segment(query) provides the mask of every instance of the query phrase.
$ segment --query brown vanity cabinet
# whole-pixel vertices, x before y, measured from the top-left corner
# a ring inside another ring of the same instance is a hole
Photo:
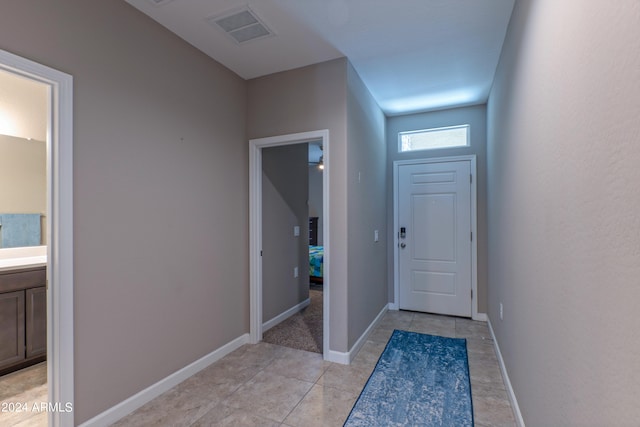
[[[0,272],[0,375],[42,361],[46,359],[47,340],[46,317],[46,268],[41,266],[36,268],[28,268]]]

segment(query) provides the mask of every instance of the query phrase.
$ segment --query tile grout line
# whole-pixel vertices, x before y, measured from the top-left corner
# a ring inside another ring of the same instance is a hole
[[[268,418],[250,411],[249,412],[266,419],[269,419],[280,424],[284,424],[287,418],[300,404],[317,383],[322,375],[325,373],[328,368],[323,370],[323,374],[314,382],[308,381],[298,378],[293,377],[289,377],[283,376],[286,378],[294,379],[299,381],[309,383],[313,385],[309,389],[301,398],[296,404],[287,414],[281,421]],[[270,361],[258,370],[258,372],[249,379],[242,383],[234,392],[244,385],[245,385],[262,372],[266,372],[266,369],[274,363],[277,359],[277,357],[273,357]],[[270,344],[278,347],[289,348],[287,347],[276,344]],[[303,351],[305,350],[293,349],[299,351]],[[231,395],[232,393],[228,394]]]
[[[220,401],[213,401],[209,406],[204,414],[197,419],[190,423],[190,427],[194,425],[207,414],[211,410],[218,405],[224,405],[226,400],[241,388],[252,380],[274,362],[277,358],[273,357],[254,374],[245,380],[239,383],[233,390],[228,393],[224,395]],[[247,411],[242,408],[237,408],[233,406],[225,405],[227,406],[236,410]],[[280,421],[272,420],[275,422],[279,422]],[[254,415],[261,416],[258,414],[254,414]],[[248,412],[253,414],[250,410]],[[210,366],[213,366],[216,362]]]
[[[322,374],[318,376],[318,378],[313,382],[311,387],[309,389],[302,397],[299,401],[292,409],[284,418],[280,424],[284,424],[286,420],[295,410],[302,402],[315,386],[317,385],[324,388],[324,386],[319,384],[318,383],[320,379],[327,371],[331,366],[334,363],[330,362],[329,363],[331,364],[327,366],[327,367],[323,369]],[[293,427],[297,427],[290,424],[286,424]]]
[[[289,412],[283,419],[282,421],[278,421],[282,424],[285,423],[286,420],[295,410],[302,402],[305,398],[311,391],[316,384],[317,383],[311,383],[312,385],[309,389],[301,398],[298,402]],[[294,427],[298,427],[296,426],[291,426]]]

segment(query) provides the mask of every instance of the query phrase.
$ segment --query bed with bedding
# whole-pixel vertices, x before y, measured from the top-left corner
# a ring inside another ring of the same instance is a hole
[[[313,245],[309,245],[309,271],[310,281],[314,283],[323,283],[323,259],[324,251],[323,246]]]

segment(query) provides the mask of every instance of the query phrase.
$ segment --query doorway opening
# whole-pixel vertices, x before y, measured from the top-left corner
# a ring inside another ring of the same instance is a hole
[[[322,265],[323,274],[322,295],[322,354],[326,360],[329,350],[329,294],[330,290],[329,275],[330,268],[329,257],[330,253],[329,236],[329,180],[330,176],[329,153],[329,130],[307,132],[250,140],[250,339],[252,343],[260,342],[263,337],[264,322],[263,315],[263,261],[263,196],[263,149],[299,144],[318,143],[323,149],[322,198],[322,208],[323,228],[320,232],[324,250]],[[293,275],[297,274],[307,274],[308,267],[305,261],[305,265],[298,266],[299,270],[293,271]],[[307,235],[302,236],[306,243]],[[307,230],[306,223],[302,230]],[[305,168],[308,166],[305,160]]]
[[[74,426],[73,407],[74,401],[73,350],[73,196],[72,103],[72,76],[7,52],[0,49],[0,71],[42,85],[46,93],[45,141],[46,155],[46,215],[42,229],[46,230],[41,238],[46,244],[45,256],[37,254],[39,263],[45,262],[46,268],[43,291],[39,296],[31,294],[33,301],[46,306],[46,345],[48,406],[63,409],[58,411],[46,411],[48,426]],[[12,123],[11,111],[4,109],[0,114],[0,120],[10,127]],[[13,256],[8,256],[7,268],[12,269],[16,261]],[[22,266],[28,265],[30,256],[23,257]]]

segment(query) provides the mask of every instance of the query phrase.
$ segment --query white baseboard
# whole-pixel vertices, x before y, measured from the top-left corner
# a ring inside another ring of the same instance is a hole
[[[397,311],[399,310],[399,306],[398,303],[389,303],[388,306],[388,310],[393,310]]]
[[[488,325],[494,345],[495,350],[507,390],[507,392],[514,414],[518,427],[526,427],[513,389],[511,384],[497,340],[494,332],[492,326],[491,321],[487,318]]]
[[[245,334],[217,349],[141,391],[116,405],[81,424],[80,427],[105,427],[110,425],[142,406],[213,363],[245,344],[249,343],[249,334]]]
[[[280,323],[297,313],[306,307],[310,305],[310,298],[308,298],[295,306],[276,316],[268,321],[263,323],[262,328],[263,333]]]
[[[350,356],[348,352],[340,352],[332,350],[329,350],[327,355],[325,355],[325,359],[324,360],[331,362],[340,364],[347,365],[350,363]]]
[[[340,352],[329,350],[329,354],[324,360],[342,364],[350,364],[366,341],[368,337],[378,324],[388,309],[388,303],[382,309],[376,317],[348,352]]]
[[[472,320],[479,321],[487,322],[488,321],[488,317],[486,313],[476,313],[476,315],[474,316],[472,316]]]

